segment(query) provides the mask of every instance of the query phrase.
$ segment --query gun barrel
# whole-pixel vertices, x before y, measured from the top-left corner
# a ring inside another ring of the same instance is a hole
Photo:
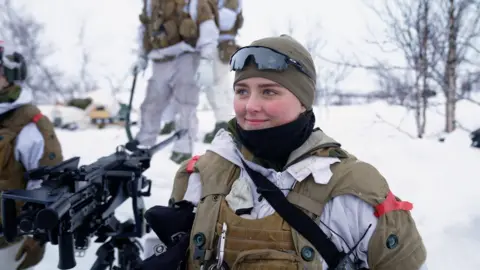
[[[36,217],[36,223],[37,227],[41,229],[50,230],[56,227],[60,221],[60,220],[64,215],[71,207],[70,203],[69,198],[64,198],[56,201],[46,208],[39,211]]]

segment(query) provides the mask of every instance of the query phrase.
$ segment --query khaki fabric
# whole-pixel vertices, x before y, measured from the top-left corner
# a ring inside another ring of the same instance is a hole
[[[42,158],[39,163],[40,166],[51,166],[56,165],[63,161],[63,157],[62,148],[55,131],[53,124],[47,116],[43,115],[36,121],[36,125],[42,135],[44,139],[45,144],[44,153]],[[28,123],[32,122],[34,116],[41,114],[41,112],[39,108],[33,105],[25,105],[20,107],[15,110],[13,115],[5,123],[5,125],[18,132]]]
[[[236,249],[226,249],[226,259],[232,269],[246,269],[247,265],[253,269],[298,269],[322,269],[322,259],[316,251],[314,260],[305,261],[301,256],[304,247],[313,248],[311,244],[281,219],[275,218],[275,215],[259,220],[257,225],[253,226],[252,220],[244,220],[228,210],[224,198],[228,194],[233,183],[238,178],[240,169],[236,166],[215,153],[208,151],[196,162],[195,169],[201,175],[202,193],[191,235],[189,269],[199,269],[200,260],[210,261],[215,259],[216,246],[221,224],[225,222],[229,228],[234,228],[230,235],[227,230],[227,247],[230,240],[236,244]],[[341,148],[340,145],[320,131],[316,131],[298,151],[293,152],[288,163],[293,164],[311,155],[323,157],[338,157],[341,162],[330,165],[333,175],[328,184],[324,185],[316,184],[311,174],[307,179],[297,183],[293,191],[289,192],[287,199],[302,209],[314,220],[318,220],[326,203],[336,196],[350,194],[358,197],[374,207],[383,202],[390,189],[384,177],[371,165],[361,161]],[[394,211],[379,217],[378,223],[369,245],[368,260],[371,269],[385,270],[396,269],[419,269],[426,259],[426,249],[409,211]],[[293,252],[284,252],[285,248],[273,243],[263,243],[259,245],[259,239],[264,240],[265,233],[256,234],[259,224],[272,228],[282,228],[282,233],[267,237],[272,242],[289,243],[290,238],[284,233],[290,231],[294,247]],[[179,173],[174,182],[174,196],[181,198],[180,191],[187,188],[176,188],[177,183],[184,186],[187,175]],[[206,242],[199,248],[195,246],[194,237],[200,233],[205,236]],[[288,260],[292,265],[285,268],[276,268],[278,260]],[[245,263],[234,265],[245,259],[239,254],[247,254]],[[399,240],[392,244],[392,235]],[[286,258],[284,253],[289,253],[290,257]],[[262,222],[272,222],[268,226]],[[301,267],[295,263],[299,260]],[[254,260],[256,264],[248,265]]]
[[[187,172],[187,166],[190,161],[191,160],[186,160],[180,164],[180,166],[176,173],[175,177],[175,181],[170,198],[169,204],[173,204],[174,203],[182,200],[187,189],[188,185],[188,180],[190,175],[191,174]]]
[[[139,16],[140,21],[145,27],[145,31],[143,37],[143,44],[145,52],[148,53],[152,50],[169,47],[183,41],[194,47],[199,37],[199,25],[203,22],[212,19],[218,24],[218,13],[217,0],[198,0],[197,11],[196,10],[197,17],[194,22],[188,11],[190,1],[178,0],[151,0],[151,17],[147,12],[147,5],[148,1],[145,0],[143,12]]]
[[[16,189],[26,189],[26,184],[24,177],[25,169],[23,165],[15,159],[14,153],[16,137],[24,126],[34,121],[34,117],[40,115],[40,111],[35,105],[24,105],[0,116],[0,191]],[[55,165],[63,161],[61,146],[56,136],[53,125],[45,115],[37,119],[36,124],[44,139],[45,145],[43,156],[39,163],[40,166]],[[0,239],[0,248],[9,245],[2,239]],[[22,204],[18,202],[17,211],[19,212]],[[0,221],[1,223],[1,214]]]
[[[240,47],[234,40],[225,40],[223,41],[219,41],[218,48],[219,59],[225,64],[229,64],[230,58]],[[230,35],[237,36],[239,31],[243,26],[244,22],[244,18],[242,12],[238,12],[234,26],[230,29],[225,31],[220,31],[220,35]],[[223,7],[235,11],[239,8],[239,0],[226,0]]]
[[[91,105],[93,101],[92,98],[73,98],[67,102],[67,106],[70,106],[75,107],[80,109],[85,110]]]
[[[46,249],[45,245],[42,245],[32,237],[26,237],[16,254],[15,259],[17,261],[22,261],[18,267],[19,270],[31,269],[40,262],[41,262],[44,256]]]
[[[295,254],[295,249],[290,226],[276,213],[261,219],[244,219],[235,214],[225,200],[222,200],[215,234],[217,238],[214,242],[218,242],[218,236],[221,232],[223,222],[228,223],[226,238],[225,254],[224,261],[235,269],[302,269],[302,265],[301,258]]]
[[[223,63],[228,65],[232,56],[240,47],[241,46],[238,46],[234,40],[227,40],[223,41],[220,41],[217,46],[218,50],[219,60]]]

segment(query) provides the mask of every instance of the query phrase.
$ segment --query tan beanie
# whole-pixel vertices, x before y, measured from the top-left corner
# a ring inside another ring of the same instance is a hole
[[[312,108],[313,102],[315,98],[315,93],[316,83],[315,79],[310,78],[295,67],[291,65],[284,71],[262,70],[258,70],[255,65],[249,65],[244,69],[235,72],[235,76],[234,83],[252,77],[262,77],[274,81],[291,91],[308,110]],[[299,62],[310,76],[316,79],[316,72],[312,57],[305,47],[301,45],[298,41],[287,35],[282,35],[278,37],[270,37],[257,40],[250,44],[250,46],[260,46],[273,49]]]

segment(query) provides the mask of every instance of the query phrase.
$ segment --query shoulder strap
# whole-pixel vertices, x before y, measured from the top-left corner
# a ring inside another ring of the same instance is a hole
[[[211,9],[214,17],[214,21],[217,27],[219,27],[219,18],[218,1],[216,0],[209,0],[207,1],[210,6]]]
[[[326,262],[330,269],[358,269],[350,259],[347,254],[338,250],[334,244],[312,219],[302,211],[287,200],[281,190],[261,174],[248,167],[248,166],[242,159],[242,162],[248,174],[257,187],[262,196],[266,199],[279,215],[292,227],[310,242],[320,254]]]

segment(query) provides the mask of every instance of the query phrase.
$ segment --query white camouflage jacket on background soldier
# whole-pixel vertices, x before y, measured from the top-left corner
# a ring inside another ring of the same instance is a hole
[[[236,24],[243,25],[243,17],[239,18],[243,10],[243,0],[218,0],[219,14],[219,28],[220,32],[229,31],[234,28]],[[235,40],[236,35],[225,33],[221,33],[219,37],[219,41],[231,40]],[[229,7],[230,2],[235,2],[236,9],[234,10]],[[242,22],[238,22],[238,20],[242,20]]]
[[[208,59],[213,59],[213,54],[218,52],[216,50],[218,41],[219,33],[215,20],[211,19],[203,22],[199,26],[199,36],[195,47],[192,46],[183,41],[171,46],[164,48],[154,49],[147,53],[143,45],[143,40],[145,29],[145,27],[142,23],[139,27],[137,41],[139,45],[138,57],[139,57],[137,65],[143,65],[143,69],[148,65],[147,60],[160,60],[169,56],[176,56],[186,52],[200,52],[201,58]],[[193,20],[196,21],[197,17],[197,5],[199,0],[190,0],[186,6],[184,11],[189,13]],[[146,11],[148,16],[151,16],[151,0],[141,0],[145,5]]]
[[[225,127],[230,119],[233,112],[231,106],[233,99],[232,83],[229,62],[230,58],[239,47],[236,42],[236,38],[240,29],[243,25],[243,14],[242,16],[243,5],[242,0],[218,0],[218,26],[220,33],[218,43],[218,53],[210,65],[206,64],[200,66],[197,73],[196,81],[200,88],[204,90],[208,101],[213,111],[215,119],[215,126],[213,130],[205,135],[204,139],[204,143],[210,143],[218,130]]]

